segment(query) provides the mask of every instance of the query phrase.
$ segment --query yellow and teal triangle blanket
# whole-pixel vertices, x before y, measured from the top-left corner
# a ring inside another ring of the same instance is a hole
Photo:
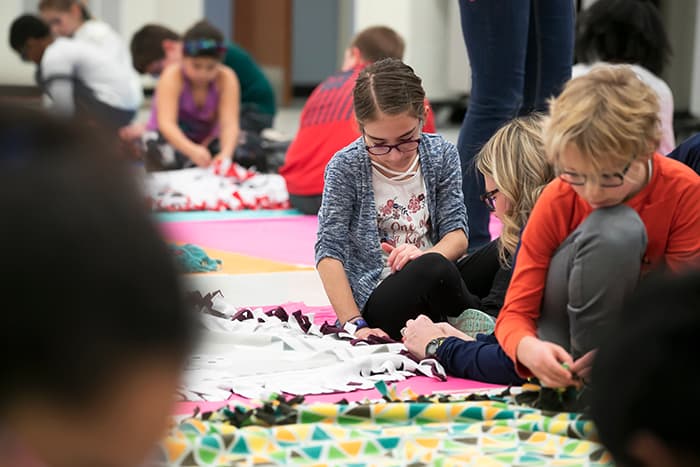
[[[243,406],[227,407],[210,414],[199,414],[176,425],[160,447],[164,465],[183,466],[255,465],[369,466],[403,466],[407,465],[456,466],[484,465],[491,466],[575,466],[613,466],[610,454],[597,442],[593,423],[581,414],[545,412],[504,400],[467,400],[454,402],[376,402],[341,404],[302,404],[291,406],[283,398],[278,402],[269,403],[257,408]]]

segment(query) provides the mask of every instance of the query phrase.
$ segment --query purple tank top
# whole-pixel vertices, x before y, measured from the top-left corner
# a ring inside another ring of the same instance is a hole
[[[178,110],[178,125],[186,136],[192,141],[196,143],[200,143],[210,135],[218,136],[219,131],[218,124],[218,108],[220,95],[213,80],[209,85],[207,95],[203,106],[199,107],[195,102],[190,81],[185,77],[183,72],[183,88],[179,97]],[[158,128],[156,99],[154,94],[150,118],[146,128],[156,132]]]

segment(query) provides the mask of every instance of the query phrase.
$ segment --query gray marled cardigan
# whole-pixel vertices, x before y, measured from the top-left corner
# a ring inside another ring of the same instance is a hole
[[[327,257],[334,258],[342,262],[356,303],[361,310],[378,283],[383,266],[383,262],[377,223],[377,212],[372,184],[371,167],[363,138],[361,137],[354,142],[337,152],[327,165],[325,172],[325,183],[321,207],[319,211],[319,225],[315,247],[315,264]],[[460,160],[455,146],[440,135],[423,133],[419,149],[420,166],[425,181],[427,202],[431,224],[430,236],[434,245],[448,233],[460,229],[468,234],[466,209],[463,199]]]

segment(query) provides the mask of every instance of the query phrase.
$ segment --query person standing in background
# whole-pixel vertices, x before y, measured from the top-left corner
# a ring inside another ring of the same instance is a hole
[[[473,167],[473,158],[500,126],[516,116],[546,110],[546,100],[559,93],[562,86],[571,76],[574,42],[574,2],[566,0],[459,0],[461,25],[471,67],[472,86],[467,112],[462,124],[457,145],[461,159],[463,191],[468,215],[470,252],[490,241],[489,226],[489,212],[479,197],[484,190],[484,179]]]

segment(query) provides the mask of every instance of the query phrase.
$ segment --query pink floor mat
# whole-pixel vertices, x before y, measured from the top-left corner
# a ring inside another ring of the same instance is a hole
[[[194,221],[164,222],[160,224],[161,230],[168,241],[183,243],[191,243],[207,248],[211,248],[297,265],[314,266],[314,247],[318,226],[317,216],[295,216],[286,218],[221,220],[213,221]],[[502,226],[499,220],[492,215],[489,228],[493,239],[499,236]]]
[[[209,221],[167,222],[159,224],[163,233],[168,241],[188,243],[286,263],[310,266],[314,265],[314,246],[318,224],[316,216],[297,216],[286,218],[264,219],[247,219],[228,221]]]

